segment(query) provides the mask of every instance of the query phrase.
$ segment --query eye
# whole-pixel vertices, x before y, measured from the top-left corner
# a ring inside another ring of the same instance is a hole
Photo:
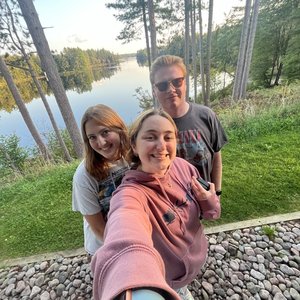
[[[165,140],[170,141],[168,140],[173,140],[174,138],[174,136],[172,135],[167,135],[166,137],[165,135]]]
[[[94,136],[89,136],[88,139],[89,141],[93,141],[97,138]]]
[[[101,136],[104,137],[108,136],[110,132],[110,130],[106,129],[101,132]]]
[[[152,136],[145,136],[144,139],[150,141],[154,140],[154,136],[150,135]]]

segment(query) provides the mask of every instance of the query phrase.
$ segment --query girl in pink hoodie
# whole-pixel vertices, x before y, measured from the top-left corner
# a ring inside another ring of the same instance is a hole
[[[196,168],[181,158],[176,158],[176,138],[177,130],[173,120],[166,112],[159,110],[148,110],[140,115],[131,127],[130,134],[131,149],[129,156],[135,167],[127,172],[121,184],[115,192],[111,200],[109,215],[105,230],[104,246],[97,251],[92,261],[92,270],[94,274],[93,290],[95,299],[117,299],[125,292],[133,291],[133,295],[146,289],[162,299],[193,299],[186,287],[196,276],[206,259],[208,246],[200,219],[212,220],[220,217],[220,202],[215,192],[214,184],[210,182],[210,190],[205,190],[197,180],[199,174]],[[153,295],[146,299],[156,299]]]

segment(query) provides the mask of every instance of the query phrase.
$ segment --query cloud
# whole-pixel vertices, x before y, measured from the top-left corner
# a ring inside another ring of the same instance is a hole
[[[87,39],[84,39],[75,34],[74,34],[72,35],[71,35],[67,37],[67,41],[70,43],[77,43],[79,44],[87,42]]]

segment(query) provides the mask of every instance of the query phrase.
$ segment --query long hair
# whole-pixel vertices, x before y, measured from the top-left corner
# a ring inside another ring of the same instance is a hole
[[[141,162],[139,158],[134,152],[132,146],[132,145],[136,145],[136,141],[139,131],[140,131],[145,120],[152,116],[153,116],[157,115],[165,118],[170,121],[171,124],[173,125],[176,136],[177,136],[177,128],[175,123],[171,116],[166,112],[161,109],[149,109],[140,114],[130,127],[129,134],[130,144],[131,146],[128,152],[127,156],[127,160],[132,163],[136,166],[138,166]]]
[[[127,128],[125,124],[119,115],[113,110],[109,107],[102,104],[98,104],[87,109],[84,114],[81,121],[81,131],[84,143],[85,166],[88,172],[89,173],[98,180],[101,180],[108,176],[109,165],[105,158],[94,150],[91,147],[86,133],[85,128],[86,123],[90,120],[94,120],[99,126],[104,126],[113,131],[118,133],[120,137],[120,146],[119,150],[118,157],[125,157],[129,148],[129,141]]]
[[[182,58],[177,56],[171,55],[163,55],[161,56],[156,58],[152,64],[151,67],[150,74],[150,78],[151,84],[154,84],[154,79],[155,75],[161,68],[169,66],[173,66],[173,65],[177,66],[182,70],[184,78],[186,75],[186,67],[184,63]]]

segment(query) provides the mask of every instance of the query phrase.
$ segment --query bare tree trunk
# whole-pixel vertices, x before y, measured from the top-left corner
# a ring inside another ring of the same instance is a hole
[[[193,0],[191,12],[191,32],[192,42],[191,40],[192,46],[192,56],[193,66],[194,84],[194,97],[193,102],[196,102],[197,96],[197,76],[196,57],[196,15],[196,11],[195,0]]]
[[[209,14],[208,23],[207,42],[207,54],[206,61],[207,59],[206,70],[206,98],[205,105],[207,105],[208,107],[210,100],[210,75],[211,55],[211,45],[212,33],[212,29],[213,9],[213,0],[209,0]]]
[[[47,148],[42,139],[33,122],[25,105],[22,100],[21,96],[18,89],[15,84],[11,75],[2,57],[0,55],[0,70],[13,96],[21,114],[29,130],[40,150],[43,156],[46,161],[51,159],[51,156]]]
[[[247,39],[249,30],[250,18],[251,4],[252,0],[246,0],[246,4],[244,18],[243,25],[241,33],[240,45],[239,50],[237,65],[235,75],[233,90],[232,98],[235,100],[239,99],[240,92],[241,88],[242,74],[243,74],[244,64],[245,54],[247,46]]]
[[[83,152],[82,141],[81,135],[64,88],[62,81],[59,75],[58,70],[51,52],[42,27],[36,11],[34,6],[32,0],[18,0],[23,16],[36,48],[41,61],[42,67],[45,71],[49,80],[50,86],[53,92],[69,133],[72,140],[75,152],[78,157],[82,157]]]
[[[50,107],[43,91],[40,83],[37,78],[36,74],[30,62],[30,60],[23,46],[23,44],[19,37],[18,33],[14,24],[15,24],[12,12],[7,2],[6,3],[11,21],[12,29],[14,34],[18,41],[18,43],[17,44],[12,36],[11,35],[11,40],[15,46],[19,49],[23,56],[28,66],[29,72],[36,86],[40,96],[42,100],[49,117],[52,125],[57,137],[59,143],[64,153],[65,159],[70,162],[72,159],[67,148],[61,135],[59,129],[57,125]]]
[[[148,0],[148,9],[149,17],[150,31],[151,49],[151,58],[153,62],[157,56],[157,51],[156,38],[156,34],[155,17],[153,0]]]
[[[245,65],[242,78],[240,94],[239,93],[239,98],[244,99],[246,96],[246,91],[249,74],[250,67],[252,56],[253,49],[256,30],[259,8],[259,0],[254,0],[251,22],[250,27],[249,36],[247,44],[246,54],[245,61]]]
[[[200,62],[200,69],[201,79],[202,95],[203,102],[204,100],[207,99],[206,94],[205,77],[204,68],[204,55],[203,40],[203,36],[202,17],[202,7],[201,0],[199,0],[199,44]],[[206,104],[204,105],[208,105],[209,104],[204,102]]]
[[[190,45],[189,38],[189,22],[190,4],[190,0],[186,0],[184,1],[185,5],[185,57],[184,59],[187,71],[186,78],[186,101],[189,101],[189,87],[190,89],[189,80],[189,43]]]
[[[149,70],[151,69],[151,56],[150,47],[148,31],[147,24],[146,9],[145,5],[145,1],[144,0],[140,1],[142,2],[143,20],[144,28],[146,43],[147,55]]]
[[[275,86],[279,85],[279,80],[281,76],[283,65],[283,64],[284,63],[280,62],[277,73],[275,78],[274,85],[274,86],[277,85]]]

